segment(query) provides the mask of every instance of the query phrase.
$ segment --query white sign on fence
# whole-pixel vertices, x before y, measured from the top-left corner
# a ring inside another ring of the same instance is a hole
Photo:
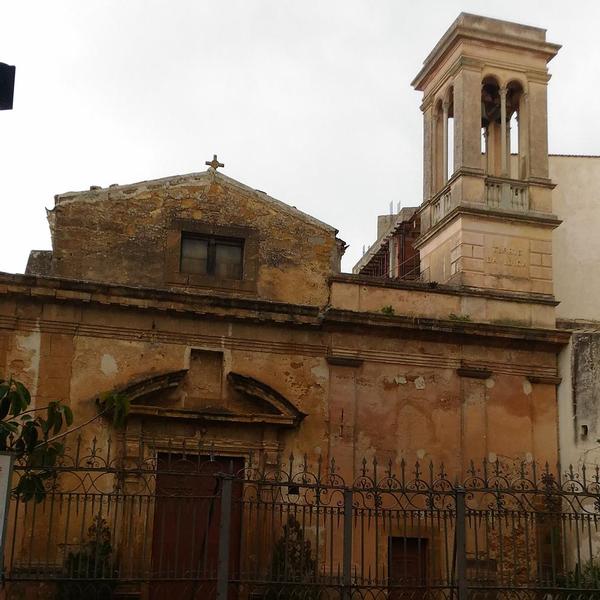
[[[4,573],[4,546],[10,497],[12,475],[13,459],[13,453],[0,452],[0,578],[3,579]]]

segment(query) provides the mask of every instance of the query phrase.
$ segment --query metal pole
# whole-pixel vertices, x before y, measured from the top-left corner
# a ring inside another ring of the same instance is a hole
[[[344,492],[344,527],[343,550],[343,580],[344,592],[343,596],[345,600],[351,599],[351,590],[352,578],[351,574],[352,564],[352,541],[353,527],[352,518],[353,496],[353,491],[346,489]]]
[[[232,488],[233,478],[225,474],[222,479],[221,510],[219,532],[219,544],[217,574],[217,600],[227,600],[228,594],[229,572],[230,537],[232,498]]]
[[[4,550],[9,509],[10,509],[10,496],[14,462],[14,454],[10,452],[0,452],[0,582],[4,583],[5,575],[5,561]]]
[[[467,600],[467,585],[466,562],[466,520],[465,489],[459,486],[456,490],[456,529],[455,533],[456,543],[456,575],[458,596],[458,600]]]

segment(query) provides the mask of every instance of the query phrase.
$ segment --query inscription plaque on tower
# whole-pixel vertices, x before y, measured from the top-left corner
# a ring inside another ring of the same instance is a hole
[[[527,239],[509,236],[486,236],[484,247],[484,268],[486,273],[520,278],[529,276],[530,259],[529,252],[529,240]]]

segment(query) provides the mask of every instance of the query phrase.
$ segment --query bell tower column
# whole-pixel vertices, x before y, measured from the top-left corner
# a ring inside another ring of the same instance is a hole
[[[480,89],[481,85],[481,72],[479,67],[471,67],[467,64],[463,64],[462,68],[458,71],[453,79],[454,128],[455,132],[454,141],[454,172],[465,172],[482,174],[481,145]]]
[[[506,87],[501,87],[499,90],[501,119],[500,126],[501,152],[501,174],[504,178],[509,176],[508,170],[509,158],[507,154],[507,143],[510,139],[507,129],[507,120],[506,97],[507,91]]]
[[[434,130],[433,107],[430,103],[429,107],[423,107],[423,115],[424,159],[423,182],[423,197],[428,199],[432,195],[434,176],[434,161],[433,148]]]
[[[547,83],[549,76],[540,81],[538,78],[530,78],[528,98],[530,126],[529,130],[530,136],[530,176],[537,179],[548,180],[549,174],[548,166],[547,115]]]

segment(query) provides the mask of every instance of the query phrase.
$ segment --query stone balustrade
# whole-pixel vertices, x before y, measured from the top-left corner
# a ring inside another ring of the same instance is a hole
[[[528,188],[527,183],[506,178],[486,177],[485,182],[485,206],[490,209],[501,210],[506,210],[514,212],[525,212],[530,210]],[[455,206],[452,194],[451,185],[448,185],[435,195],[430,204],[430,226],[434,226],[444,218]]]
[[[431,210],[431,225],[433,226],[445,217],[449,213],[452,208],[452,200],[451,187],[447,185],[437,196],[432,203]]]
[[[507,210],[521,212],[529,211],[529,205],[528,188],[527,184],[519,181],[488,177],[485,182],[486,198],[486,206],[493,209]]]

